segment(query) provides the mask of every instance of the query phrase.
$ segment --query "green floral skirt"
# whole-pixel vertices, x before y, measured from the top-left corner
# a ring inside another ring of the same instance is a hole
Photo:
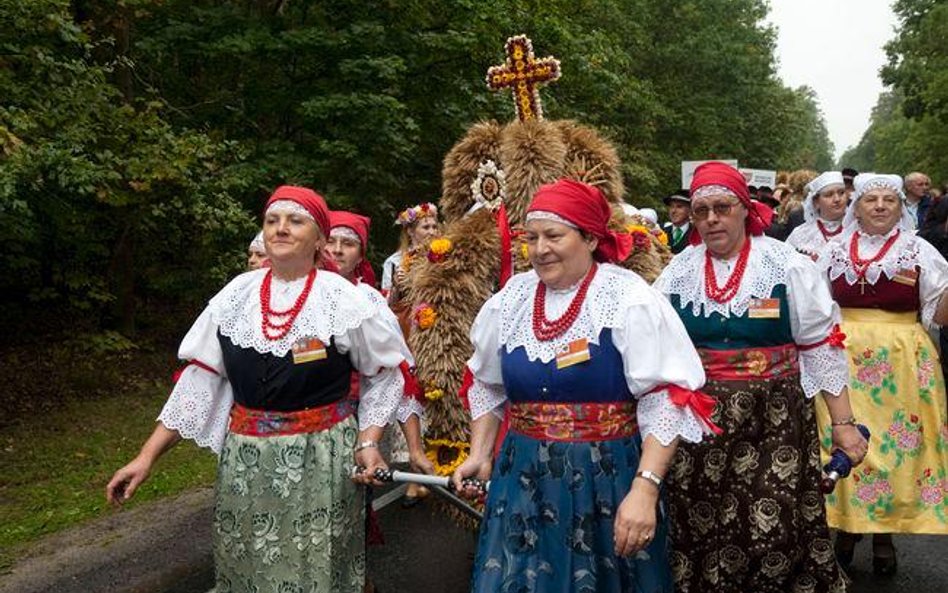
[[[325,431],[284,436],[257,437],[228,433],[220,458],[216,488],[216,504],[213,529],[217,593],[361,593],[365,576],[364,505],[362,490],[349,479],[353,448],[358,434],[355,417],[349,417]]]

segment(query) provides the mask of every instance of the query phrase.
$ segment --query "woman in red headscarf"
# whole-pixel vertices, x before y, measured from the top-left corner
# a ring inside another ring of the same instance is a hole
[[[470,332],[475,351],[468,363],[468,399],[473,420],[470,455],[452,477],[459,487],[466,476],[491,480],[479,541],[472,590],[476,593],[502,591],[671,592],[665,527],[657,506],[664,476],[679,440],[698,442],[709,428],[699,392],[705,378],[699,360],[678,317],[663,298],[634,273],[614,265],[629,253],[632,237],[609,231],[610,206],[597,188],[569,179],[540,187],[527,211],[525,233],[532,271],[515,276],[483,306]],[[495,461],[492,449],[505,408],[511,425]]]
[[[844,591],[847,583],[833,555],[820,486],[819,442],[812,398],[821,393],[834,418],[832,441],[858,465],[868,446],[853,424],[847,389],[848,369],[838,325],[841,315],[813,261],[786,244],[763,236],[772,216],[768,206],[751,201],[744,178],[735,168],[716,162],[699,166],[692,181],[692,220],[703,242],[675,257],[656,282],[682,320],[701,357],[708,380],[706,391],[718,401],[713,419],[723,430],[723,434],[707,441],[680,445],[668,476],[675,589],[683,593],[706,591]]]
[[[337,274],[316,268],[330,227],[328,207],[320,196],[307,188],[284,186],[274,191],[265,208],[263,232],[271,267],[247,272],[234,279],[211,300],[182,342],[178,355],[189,364],[180,374],[152,434],[134,460],[116,472],[106,489],[108,501],[119,504],[129,499],[148,476],[157,458],[185,437],[220,454],[213,531],[217,590],[322,590],[337,593],[361,593],[365,572],[363,494],[348,477],[353,461],[369,469],[357,479],[365,483],[384,462],[377,443],[404,395],[405,379],[399,368],[407,349],[401,336],[379,313],[379,306]],[[350,377],[355,370],[364,378],[357,414],[349,395]]]

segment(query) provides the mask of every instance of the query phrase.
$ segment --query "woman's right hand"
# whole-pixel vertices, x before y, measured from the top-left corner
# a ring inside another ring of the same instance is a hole
[[[466,478],[476,478],[484,482],[489,480],[492,468],[492,462],[490,458],[482,460],[468,457],[455,471],[451,478],[456,492],[468,499],[474,500],[484,495],[483,491],[471,485],[464,485],[463,480]]]
[[[152,462],[142,456],[138,456],[115,473],[106,487],[106,497],[109,504],[120,505],[131,498],[139,486],[149,477],[152,466]]]

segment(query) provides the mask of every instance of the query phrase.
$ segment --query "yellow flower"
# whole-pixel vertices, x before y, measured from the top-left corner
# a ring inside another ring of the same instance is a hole
[[[441,399],[444,395],[443,390],[435,388],[436,389],[425,390],[425,398],[430,401],[435,401]]]
[[[419,329],[426,330],[433,326],[437,318],[437,313],[431,306],[425,305],[420,307],[416,312],[415,317],[416,322]]]
[[[450,239],[444,238],[439,238],[431,241],[430,245],[430,249],[432,253],[439,255],[443,255],[447,253],[451,250],[453,245]]]
[[[648,228],[642,225],[631,223],[626,225],[626,231],[630,234],[640,233],[649,234],[650,232]]]
[[[527,244],[524,242],[520,244],[520,255],[523,260],[527,260],[529,259],[528,248]]]
[[[665,246],[669,245],[668,244],[668,238],[667,234],[663,231],[660,231],[657,237],[659,242],[660,243]]]
[[[426,451],[426,456],[432,463],[435,467],[436,474],[440,476],[450,476],[467,459],[468,455],[469,445],[463,442],[456,442],[445,439],[433,439],[427,441],[428,447]]]

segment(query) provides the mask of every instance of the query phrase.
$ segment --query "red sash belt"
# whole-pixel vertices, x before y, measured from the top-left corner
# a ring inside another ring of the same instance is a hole
[[[717,380],[721,381],[736,380],[769,379],[787,376],[799,372],[798,349],[794,344],[782,345],[783,346],[725,350],[698,349],[708,380]]]
[[[348,398],[328,405],[304,410],[288,412],[256,410],[247,408],[235,403],[231,411],[229,428],[231,432],[242,435],[264,437],[319,432],[330,428],[354,413],[355,409],[353,403]]]
[[[538,439],[575,442],[580,442],[616,439],[635,435],[638,429],[634,402],[584,403],[562,403],[530,402],[528,403],[515,403],[510,406],[510,430]]]

